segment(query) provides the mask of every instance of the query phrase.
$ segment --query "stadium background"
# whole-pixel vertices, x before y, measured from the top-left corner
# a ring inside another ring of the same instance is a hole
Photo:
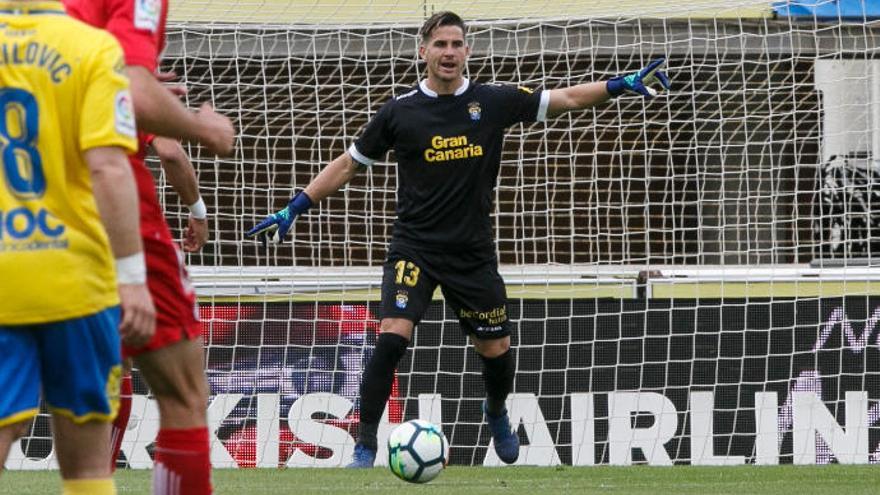
[[[684,67],[669,97],[646,104],[632,98],[552,121],[545,126],[515,127],[508,133],[496,203],[497,238],[501,263],[743,264],[808,262],[828,249],[814,233],[815,197],[821,179],[819,95],[814,83],[813,62],[817,57],[857,56],[865,51],[862,26],[819,32],[817,42],[792,32],[789,21],[768,19],[769,8],[708,12],[722,17],[615,18],[613,22],[598,20],[473,25],[470,76],[476,79],[547,88],[604,78],[640,67],[644,59],[666,54],[671,68]],[[165,66],[185,75],[194,103],[211,97],[221,109],[237,117],[242,143],[235,160],[199,162],[200,176],[208,204],[217,212],[216,239],[190,264],[240,266],[256,265],[339,266],[376,265],[383,259],[393,217],[395,178],[392,156],[298,222],[295,243],[265,254],[254,244],[242,243],[238,233],[284,202],[296,187],[304,187],[323,165],[346,148],[366,120],[390,96],[404,92],[419,79],[413,28],[343,27],[307,23],[318,20],[346,22],[345,12],[355,12],[369,20],[393,22],[406,8],[372,9],[369,16],[347,2],[321,3],[321,7],[273,11],[271,6],[242,13],[241,2],[235,2],[237,16],[222,17],[224,3],[210,2],[216,21],[265,20],[259,12],[271,12],[273,23],[241,26],[185,24],[170,30]],[[525,1],[526,8],[559,9],[560,14],[572,6]],[[665,2],[641,4],[641,12],[659,11]],[[195,10],[186,9],[174,18],[199,18]],[[298,12],[306,12],[303,22],[292,19]]]
[[[451,1],[442,5],[473,19],[519,18],[515,21],[472,24],[470,78],[546,88],[605,78],[637,67],[655,55],[666,55],[676,85],[668,98],[652,102],[623,101],[539,126],[513,127],[506,142],[494,215],[501,264],[718,265],[793,264],[850,253],[830,249],[827,220],[833,206],[823,202],[822,109],[813,66],[817,58],[859,58],[864,51],[863,26],[844,26],[800,38],[787,19],[774,19],[769,8],[758,4],[719,8],[716,2],[685,2],[670,10],[667,2],[593,2],[590,6],[541,2],[490,4]],[[187,74],[188,84],[239,113],[243,139],[236,167],[202,179],[203,188],[215,191],[221,237],[195,263],[203,265],[329,267],[376,266],[384,257],[393,217],[395,174],[393,156],[299,222],[292,244],[266,253],[234,234],[306,184],[330,158],[345,149],[371,114],[387,99],[404,92],[420,78],[412,26],[387,30],[364,24],[416,23],[437,5],[410,1],[415,9],[369,2],[322,3],[319,8],[292,10],[282,1],[222,20],[256,22],[254,29],[218,26],[172,31],[167,65]],[[579,391],[655,390],[672,399],[682,416],[674,441],[665,446],[676,463],[690,460],[686,417],[689,390],[716,391],[715,450],[755,461],[754,426],[744,411],[754,406],[754,391],[778,391],[781,405],[802,373],[819,369],[820,384],[811,383],[843,424],[845,391],[866,390],[874,400],[880,392],[867,354],[841,352],[848,344],[842,331],[816,357],[816,331],[843,299],[772,300],[784,293],[780,284],[767,300],[694,300],[694,290],[678,299],[630,300],[564,298],[551,301],[533,293],[511,303],[520,348],[517,391],[537,395],[562,462],[571,464],[571,433],[564,398]],[[452,407],[444,407],[444,423],[451,425],[453,463],[481,464],[489,440],[479,417],[480,371],[453,319],[437,301],[400,370],[399,397],[412,399],[423,393],[440,393]],[[284,322],[313,304],[267,303],[250,334],[265,339],[251,348],[253,364],[269,355],[267,322]],[[340,370],[356,368],[336,356],[335,374],[312,386],[357,399]],[[847,315],[857,322],[873,314],[873,299],[845,299]],[[240,339],[219,343],[213,356],[222,361],[225,351],[247,356],[248,345]],[[342,342],[358,333],[342,333],[338,357],[372,339],[369,325],[360,342]],[[609,462],[601,421],[597,425],[597,462]],[[203,20],[204,11],[175,11],[175,19]],[[417,415],[415,400],[400,400],[405,418]],[[781,462],[792,462],[790,434],[782,447]],[[585,17],[615,14],[614,22],[570,20]],[[369,309],[351,292],[343,302]],[[530,23],[530,17],[559,17],[559,21]],[[317,305],[319,314],[349,306]],[[369,353],[348,353],[353,364]]]
[[[691,400],[692,392],[714,392],[712,452],[725,456],[742,456],[747,463],[756,463],[756,393],[777,392],[780,408],[780,463],[793,463],[792,390],[818,393],[840,425],[846,424],[846,392],[866,391],[873,401],[880,395],[880,350],[866,343],[876,337],[878,328],[855,326],[855,338],[842,331],[831,333],[823,343],[816,334],[833,327],[829,316],[841,311],[849,322],[865,321],[880,312],[880,300],[874,296],[781,301],[729,299],[666,299],[514,300],[509,313],[515,322],[514,343],[520,347],[515,393],[535,394],[560,462],[572,465],[573,434],[571,394],[593,393],[595,406],[595,464],[608,464],[610,459],[608,394],[623,391],[659,393],[673,402],[677,424],[673,438],[663,446],[674,464],[693,463],[692,444],[703,440],[690,437],[694,422]],[[367,306],[348,307],[348,320],[338,327],[332,324],[338,305],[322,304],[313,342],[301,342],[313,332],[301,328],[306,322],[261,332],[253,322],[240,325],[238,344],[256,346],[232,359],[215,352],[214,372],[238,370],[250,378],[262,368],[266,373],[262,380],[242,379],[242,373],[223,386],[212,380],[213,389],[227,393],[280,393],[282,418],[287,418],[290,405],[306,393],[334,392],[355,402],[362,339],[373,345],[376,327],[358,325],[358,319],[370,315]],[[458,331],[445,331],[442,322],[453,319],[448,309],[436,301],[417,332],[413,349],[402,361],[388,415],[392,422],[420,416],[417,398],[421,394],[441,394],[442,418],[451,446],[452,463],[483,465],[490,439],[479,408],[484,396],[479,361]],[[249,450],[235,451],[241,464],[253,465],[251,446],[241,441],[246,418],[258,418],[254,400],[243,402],[224,425],[230,446]],[[243,305],[250,319],[298,320],[311,315],[312,304]],[[879,462],[880,428],[870,428],[870,462]],[[520,435],[540,449],[533,425],[522,425]],[[634,418],[636,428],[649,428],[657,421],[646,412]],[[833,462],[829,448],[819,439],[817,463]],[[356,416],[332,423],[356,432]],[[281,380],[267,370],[292,363]],[[524,454],[525,464],[544,464],[544,457]],[[633,463],[646,463],[645,454],[634,448]],[[872,426],[880,420],[880,413],[875,406],[868,417]],[[241,342],[261,334],[263,342]],[[329,452],[315,449],[316,456],[329,458]],[[262,348],[262,362],[257,358],[256,347]]]
[[[807,28],[773,16],[766,2],[634,2],[316,2],[181,1],[173,11],[164,68],[182,74],[192,105],[210,99],[239,125],[240,148],[232,159],[213,159],[191,148],[215,230],[203,253],[187,256],[197,275],[212,394],[241,393],[246,395],[217,432],[240,467],[256,464],[256,394],[278,393],[282,424],[292,403],[307,393],[330,392],[355,400],[357,379],[375,338],[375,291],[301,290],[296,281],[301,269],[315,279],[381,264],[394,218],[394,156],[298,221],[292,242],[267,251],[241,239],[241,232],[284,202],[352,141],[363,124],[385,99],[405,91],[419,79],[414,37],[418,22],[433,9],[452,8],[472,20],[470,77],[547,88],[599,79],[636,69],[653,56],[666,55],[675,87],[668,97],[649,102],[629,98],[540,126],[513,127],[506,142],[494,216],[500,260],[506,265],[602,267],[600,275],[625,281],[582,294],[583,281],[566,283],[550,298],[551,283],[511,287],[515,342],[520,345],[516,392],[536,394],[561,462],[572,463],[571,413],[566,398],[571,393],[596,392],[596,462],[609,463],[608,408],[600,395],[617,391],[657,392],[672,400],[680,417],[674,438],[663,447],[675,463],[690,462],[688,396],[693,391],[715,392],[713,451],[755,462],[754,392],[777,391],[780,406],[797,386],[818,394],[839,424],[845,424],[845,392],[865,391],[871,401],[869,439],[873,463],[880,441],[877,348],[862,343],[875,339],[876,287],[869,276],[852,271],[823,286],[822,272],[786,291],[774,267],[873,252],[871,227],[843,247],[832,245],[830,225],[839,210],[821,196],[829,157],[823,154],[823,99],[816,86],[816,59],[860,60],[877,51],[877,25],[839,23]],[[415,417],[419,393],[441,393],[453,464],[481,464],[489,439],[479,415],[480,369],[449,311],[436,301],[400,369],[390,412],[391,419]],[[724,277],[680,291],[657,292],[641,268],[718,266],[765,267],[737,293]],[[157,170],[160,193],[177,233],[186,217],[185,210]],[[44,420],[22,446],[26,455],[43,459],[51,449]],[[281,427],[282,461],[295,448],[321,459],[329,453],[297,441]],[[211,272],[241,277],[264,274],[229,291],[199,274]],[[855,334],[847,334],[839,321],[820,350],[818,337],[835,311],[843,311]],[[793,462],[791,424],[782,425],[781,462]],[[288,295],[251,289],[290,279]],[[350,431],[356,430],[356,409],[350,417],[324,419]],[[832,462],[826,447],[819,446],[816,462]],[[652,419],[644,414],[633,419],[636,427],[649,427]],[[133,431],[139,449],[150,444]],[[645,462],[635,448],[633,462]]]

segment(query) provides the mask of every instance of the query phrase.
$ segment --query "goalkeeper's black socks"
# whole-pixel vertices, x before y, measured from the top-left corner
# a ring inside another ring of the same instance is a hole
[[[512,391],[515,371],[515,364],[514,353],[512,349],[508,349],[504,354],[494,358],[490,358],[480,355],[484,365],[483,372],[483,378],[487,395],[487,413],[494,417],[500,416],[505,410],[505,402],[508,395]]]
[[[408,340],[396,333],[380,333],[377,341],[374,353],[365,370],[360,387],[360,422],[358,438],[358,442],[375,451],[377,447],[377,433],[379,422],[391,393],[395,371],[399,362],[405,354],[408,346]]]

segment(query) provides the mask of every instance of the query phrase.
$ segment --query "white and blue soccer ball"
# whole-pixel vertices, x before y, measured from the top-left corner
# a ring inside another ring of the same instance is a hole
[[[416,419],[401,424],[393,430],[388,440],[389,466],[391,470],[396,476],[405,481],[415,483],[425,483],[437,477],[446,465],[448,460],[449,446],[448,442],[440,427],[427,421]]]

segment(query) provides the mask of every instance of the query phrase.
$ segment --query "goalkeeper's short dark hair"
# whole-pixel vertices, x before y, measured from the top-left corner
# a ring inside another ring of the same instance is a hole
[[[443,26],[457,26],[461,29],[463,34],[467,33],[465,22],[463,20],[460,16],[450,11],[442,11],[434,14],[425,21],[419,31],[419,35],[423,43],[427,41],[436,29]]]

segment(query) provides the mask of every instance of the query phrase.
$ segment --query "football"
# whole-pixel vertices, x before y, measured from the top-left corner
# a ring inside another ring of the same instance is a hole
[[[415,483],[424,483],[432,480],[437,477],[447,464],[449,448],[448,442],[440,427],[427,421],[416,419],[401,424],[389,435],[388,444],[389,467],[396,476],[405,481]]]

